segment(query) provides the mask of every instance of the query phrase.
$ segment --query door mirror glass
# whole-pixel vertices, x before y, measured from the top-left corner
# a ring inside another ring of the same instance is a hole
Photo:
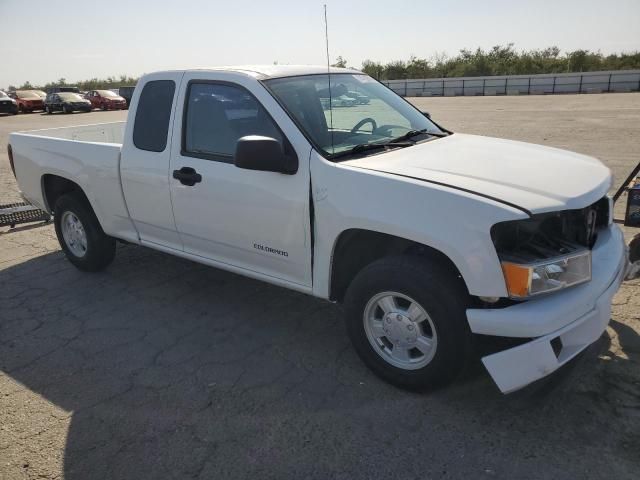
[[[275,172],[292,175],[296,173],[298,168],[297,158],[285,154],[281,143],[276,139],[269,137],[255,135],[243,136],[237,141],[234,159],[234,164],[239,168],[253,170]]]

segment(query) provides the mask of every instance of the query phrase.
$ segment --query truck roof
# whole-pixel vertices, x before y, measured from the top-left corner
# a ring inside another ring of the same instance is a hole
[[[172,71],[183,71],[187,72],[200,71],[229,71],[247,74],[247,75],[261,79],[286,77],[293,76],[319,74],[327,74],[327,66],[317,65],[245,65],[243,66],[225,66],[205,68],[182,69]],[[350,73],[361,74],[362,72],[354,69],[346,68],[332,67],[328,70],[333,74],[342,73]]]

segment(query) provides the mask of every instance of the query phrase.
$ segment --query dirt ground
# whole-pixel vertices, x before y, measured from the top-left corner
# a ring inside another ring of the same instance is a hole
[[[640,281],[626,282],[615,298],[611,322],[604,336],[575,361],[545,381],[506,397],[499,393],[479,362],[455,384],[430,394],[418,395],[398,390],[376,379],[356,357],[346,336],[339,307],[302,295],[139,247],[122,245],[112,266],[101,274],[84,274],[74,269],[61,255],[52,226],[0,229],[0,479],[20,479],[261,478],[414,479],[457,478],[556,479],[595,478],[637,479],[640,467]],[[411,99],[441,124],[455,131],[510,138],[560,147],[596,156],[612,168],[619,182],[640,158],[640,94]],[[10,131],[121,120],[127,112],[97,112],[89,114],[0,116],[0,145],[5,145]],[[0,152],[0,204],[19,199],[4,148]]]

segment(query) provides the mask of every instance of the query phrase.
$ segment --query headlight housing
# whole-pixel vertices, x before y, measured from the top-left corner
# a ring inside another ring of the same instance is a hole
[[[501,262],[507,289],[510,297],[516,299],[522,299],[548,293],[583,283],[591,280],[591,250],[583,250],[583,251],[560,257],[528,264],[522,264],[506,261]]]
[[[608,226],[611,216],[609,198],[604,197],[585,208],[536,214],[529,218],[498,223],[492,226],[491,235],[503,272],[508,296],[513,299],[520,300],[574,286],[591,280],[591,250],[595,244],[600,231]]]

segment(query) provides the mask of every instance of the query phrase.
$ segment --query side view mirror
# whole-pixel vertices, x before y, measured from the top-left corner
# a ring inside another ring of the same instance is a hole
[[[426,118],[431,119],[431,117],[430,113],[426,111],[423,111],[421,112]]]
[[[237,142],[234,163],[236,167],[251,170],[275,172],[292,175],[296,173],[298,169],[298,158],[294,155],[286,155],[280,142],[273,138],[255,135],[251,135],[240,138]]]

